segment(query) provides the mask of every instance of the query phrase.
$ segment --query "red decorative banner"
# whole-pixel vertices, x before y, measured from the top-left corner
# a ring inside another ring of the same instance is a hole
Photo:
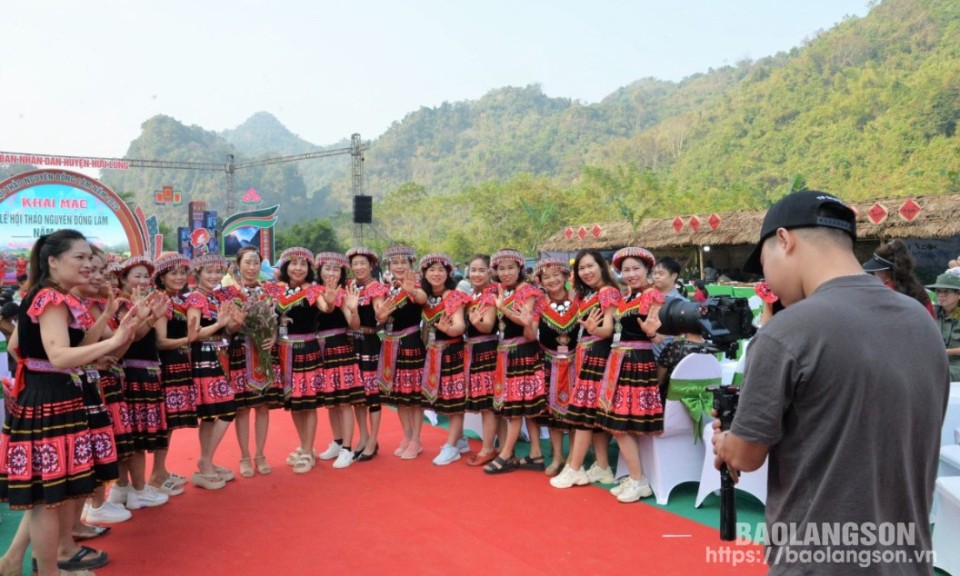
[[[567,239],[568,240],[572,240],[572,239],[574,235],[574,231],[572,227],[567,227],[564,234]]]
[[[916,201],[911,198],[904,202],[900,207],[898,211],[899,215],[906,221],[911,222],[920,214],[922,208]]]
[[[708,218],[708,224],[712,230],[717,230],[720,226],[722,222],[721,218],[718,214],[714,213]]]
[[[881,202],[877,202],[867,211],[867,216],[872,223],[879,225],[887,219],[889,213],[886,207]]]
[[[693,217],[692,215],[689,222],[691,229],[695,232],[699,230],[701,223],[699,219],[695,214]]]
[[[577,233],[578,237],[582,240],[587,236],[587,231],[585,227],[581,226],[578,230]]]
[[[195,228],[191,233],[190,240],[191,238],[191,244],[194,248],[198,248],[204,246],[208,244],[210,238],[210,234],[208,230],[204,228]]]
[[[599,238],[602,233],[602,229],[599,225],[595,224],[593,228],[591,230],[592,235],[596,238]]]
[[[673,227],[676,232],[681,232],[684,226],[684,222],[678,215],[673,221]]]

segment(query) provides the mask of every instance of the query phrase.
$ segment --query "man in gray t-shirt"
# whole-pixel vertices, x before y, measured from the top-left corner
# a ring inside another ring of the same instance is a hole
[[[755,471],[769,455],[769,469],[765,537],[770,574],[844,574],[867,571],[872,574],[928,574],[932,571],[929,514],[938,461],[940,431],[949,394],[949,371],[936,328],[923,307],[864,273],[851,248],[855,239],[855,214],[839,200],[820,192],[806,191],[790,195],[771,208],[764,221],[759,244],[745,266],[750,273],[761,272],[786,307],[763,327],[749,347],[739,406],[730,431],[714,434],[718,466],[724,462],[733,470]],[[745,534],[758,535],[748,527]]]

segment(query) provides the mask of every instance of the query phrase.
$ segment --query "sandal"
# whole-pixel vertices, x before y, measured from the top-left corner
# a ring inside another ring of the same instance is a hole
[[[73,572],[72,571],[84,570],[102,567],[108,563],[108,556],[106,552],[96,550],[86,546],[81,546],[79,550],[66,561],[62,561],[58,560],[57,565],[62,570]]]
[[[169,496],[174,496],[183,494],[184,488],[182,484],[179,484],[171,475],[159,486],[153,486],[158,491]]]
[[[315,460],[313,456],[309,455],[302,455],[293,466],[293,472],[297,474],[303,474],[307,473],[311,471],[315,465]]]
[[[108,533],[111,529],[110,527],[94,526],[88,526],[92,529],[92,533],[74,533],[72,536],[74,541],[83,541],[88,540],[102,536]],[[0,570],[0,575],[4,574],[3,570]]]
[[[483,469],[485,473],[493,475],[511,472],[518,469],[519,463],[516,458],[510,458],[509,460],[505,460],[498,455],[493,461],[486,465]]]
[[[240,474],[242,477],[249,478],[253,477],[255,473],[250,458],[241,458],[239,461]]]
[[[187,484],[188,478],[182,475],[174,473],[169,473],[167,480],[171,481],[178,486],[183,486]]]
[[[233,471],[227,468],[218,465],[214,465],[213,467],[217,476],[226,483],[235,479],[235,475]]]
[[[256,470],[262,475],[266,475],[271,474],[272,470],[271,466],[267,462],[265,456],[257,456],[255,458]]]
[[[563,468],[565,461],[561,459],[554,458],[551,463],[544,471],[547,476],[552,477],[557,476]]]
[[[296,464],[296,463],[305,453],[301,447],[298,447],[287,456],[286,463],[287,465],[292,466]]]
[[[544,457],[540,456],[533,458],[528,455],[518,460],[518,468],[525,470],[544,471],[545,467],[544,462]]]
[[[497,456],[496,452],[491,452],[491,453],[483,455],[479,453],[476,454],[467,461],[467,465],[474,467],[484,466],[489,463],[493,461]]]
[[[191,482],[194,486],[210,490],[217,490],[225,487],[226,483],[218,474],[205,474],[198,472],[192,475]]]

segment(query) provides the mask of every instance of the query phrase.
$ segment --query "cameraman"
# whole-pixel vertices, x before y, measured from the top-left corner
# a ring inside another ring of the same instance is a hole
[[[915,562],[902,565],[871,563],[871,574],[931,574],[929,514],[938,461],[940,431],[949,393],[949,373],[939,334],[917,301],[887,288],[879,280],[864,273],[852,250],[856,238],[855,213],[840,200],[823,192],[803,191],[789,195],[770,208],[763,221],[760,240],[744,267],[748,273],[762,272],[786,308],[775,315],[754,338],[748,352],[739,406],[729,433],[716,430],[713,439],[717,467],[725,462],[731,470],[756,471],[769,455],[768,496],[766,510],[768,558],[772,574],[845,574],[857,569],[857,565],[828,560],[822,565],[808,559],[839,550],[870,554],[903,550]],[[886,523],[914,531],[914,539],[886,545],[865,539],[835,544],[818,537],[798,543],[774,532],[777,527],[802,535],[850,524],[864,530]]]

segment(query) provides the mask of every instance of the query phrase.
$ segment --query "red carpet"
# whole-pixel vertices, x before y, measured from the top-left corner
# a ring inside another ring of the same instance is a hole
[[[209,492],[190,487],[164,507],[136,511],[132,520],[114,527],[108,536],[89,543],[110,552],[111,564],[95,571],[100,576],[240,575],[257,574],[581,574],[763,574],[763,565],[733,566],[729,560],[707,559],[709,549],[721,548],[716,530],[647,505],[619,503],[605,491],[593,486],[556,491],[541,472],[520,471],[492,477],[460,461],[446,467],[432,466],[431,460],[445,439],[445,431],[424,425],[425,452],[415,461],[403,461],[391,455],[401,436],[396,414],[385,409],[380,454],[373,460],[336,471],[325,461],[307,475],[295,475],[282,461],[297,442],[288,413],[273,411],[267,455],[274,468],[273,475],[238,478],[221,491]],[[195,431],[176,431],[170,455],[170,469],[187,475],[194,470],[198,444]],[[238,452],[232,427],[221,448],[218,463],[237,469]],[[321,413],[318,446],[322,449],[330,439],[325,414]],[[728,546],[736,552],[761,550],[755,546]]]

